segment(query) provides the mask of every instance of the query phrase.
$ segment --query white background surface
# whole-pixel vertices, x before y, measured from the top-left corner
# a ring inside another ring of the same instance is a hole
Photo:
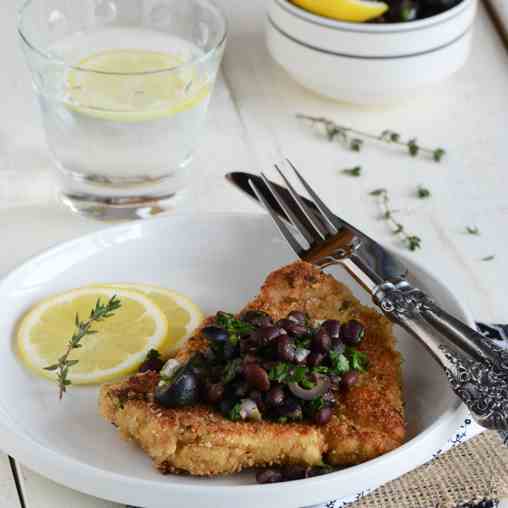
[[[263,170],[285,156],[290,157],[327,201],[344,217],[377,238],[398,247],[383,221],[378,220],[379,210],[367,192],[381,186],[389,188],[396,208],[402,209],[400,218],[409,229],[423,238],[423,250],[413,254],[463,298],[480,320],[508,321],[507,277],[508,273],[508,200],[506,192],[508,85],[508,54],[482,8],[478,15],[472,56],[465,68],[443,85],[390,109],[359,109],[326,101],[302,89],[272,63],[263,44],[264,2],[236,2],[221,0],[231,20],[231,34],[221,75],[212,101],[207,131],[194,164],[195,180],[180,210],[209,211],[257,211],[257,207],[227,185],[222,176],[229,170]],[[50,164],[29,80],[15,37],[15,0],[0,3],[0,39],[3,62],[0,83],[2,121],[0,125],[0,228],[3,238],[0,260],[0,275],[35,253],[58,242],[106,226],[70,215],[54,198],[50,176]],[[442,164],[412,159],[395,149],[367,145],[360,154],[352,153],[313,134],[293,118],[296,112],[329,116],[344,124],[379,132],[389,127],[430,146],[443,145],[450,154]],[[26,507],[112,508],[113,504],[86,497],[57,486],[18,465]],[[20,507],[7,458],[0,455],[0,507]],[[338,173],[341,168],[362,164],[365,174],[360,178],[349,178]],[[432,189],[432,200],[422,201],[413,198],[416,185],[423,184]],[[477,237],[462,234],[466,225],[477,225],[483,234]],[[496,259],[485,263],[479,259],[494,253]],[[339,69],[330,79],[341,79]]]

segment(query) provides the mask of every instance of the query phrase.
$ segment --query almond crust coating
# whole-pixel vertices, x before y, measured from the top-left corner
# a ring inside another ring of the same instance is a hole
[[[124,437],[136,441],[153,460],[156,467],[163,473],[189,473],[195,475],[217,475],[237,472],[245,468],[292,463],[318,465],[324,460],[330,464],[344,466],[357,464],[381,455],[401,445],[405,436],[405,424],[401,387],[400,354],[396,351],[391,322],[374,310],[360,304],[346,286],[307,263],[298,262],[272,272],[267,278],[259,294],[246,308],[264,310],[275,319],[284,318],[291,310],[304,310],[312,319],[336,319],[343,321],[354,318],[363,323],[367,332],[358,349],[368,354],[369,367],[366,373],[360,374],[359,382],[350,389],[336,393],[337,401],[330,423],[320,427],[310,423],[232,422],[207,406],[167,409],[154,402],[153,392],[159,378],[158,374],[151,372],[135,375],[121,382],[103,385],[99,400],[100,411],[104,418],[116,426]],[[198,332],[175,357],[183,361],[206,347],[208,341]]]

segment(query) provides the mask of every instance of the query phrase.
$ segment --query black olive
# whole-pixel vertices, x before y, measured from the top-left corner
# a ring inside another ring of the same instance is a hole
[[[345,351],[345,345],[340,338],[336,338],[332,340],[331,352],[332,351],[333,351],[337,354],[343,354]]]
[[[305,324],[307,320],[307,316],[304,312],[300,311],[293,311],[288,314],[287,319],[301,325],[305,325]]]
[[[295,357],[296,349],[293,340],[286,335],[281,335],[283,336],[278,337],[276,345],[277,358],[281,361],[291,363],[295,361]]]
[[[244,338],[240,339],[239,350],[242,355],[252,355],[256,353],[257,349],[257,343],[253,340],[249,337]]]
[[[331,349],[332,341],[329,335],[325,329],[321,328],[312,338],[312,351],[319,353],[326,353]]]
[[[270,343],[274,339],[278,337],[283,334],[282,330],[278,327],[270,326],[266,326],[268,327],[263,327],[259,328],[250,334],[249,340],[255,342],[260,346],[264,346]]]
[[[276,469],[264,469],[256,472],[256,479],[257,483],[263,484],[279,482],[283,480],[283,475],[281,471]]]
[[[262,413],[266,410],[265,401],[263,395],[259,390],[251,390],[248,395],[248,398],[255,402],[260,412]]]
[[[231,393],[234,398],[240,399],[245,398],[249,390],[249,386],[248,386],[247,382],[239,380],[231,384],[228,388],[228,393]]]
[[[406,22],[415,20],[418,17],[420,9],[420,5],[418,1],[414,0],[391,0],[390,3],[389,9],[385,15],[388,22]]]
[[[287,397],[283,405],[278,409],[278,413],[280,417],[286,418],[294,421],[302,419],[303,415],[301,404],[297,400],[296,398],[292,397]]]
[[[323,425],[329,422],[333,415],[333,411],[331,407],[325,406],[317,411],[314,415],[313,419],[316,424],[319,425]]]
[[[219,410],[224,416],[228,416],[233,407],[236,403],[237,402],[233,399],[226,398],[226,399],[221,400],[219,404]]]
[[[262,311],[256,310],[248,310],[241,316],[241,320],[250,324],[254,326],[259,327],[272,326],[273,322],[272,318],[266,313]]]
[[[441,11],[447,10],[459,4],[462,0],[424,0],[423,2],[424,6],[431,8],[439,9]]]
[[[322,323],[321,328],[325,330],[332,339],[338,338],[340,334],[340,330],[341,326],[340,322],[337,320],[327,320]]]
[[[280,407],[283,403],[285,399],[285,394],[284,390],[282,386],[278,385],[273,387],[267,392],[266,397],[266,404],[272,407]]]
[[[341,340],[347,345],[355,345],[359,344],[362,340],[365,334],[365,329],[363,325],[359,322],[355,320],[351,320],[341,327]]]
[[[222,353],[224,360],[228,361],[238,356],[239,356],[240,349],[238,345],[235,345],[229,342],[224,343],[224,347]]]
[[[267,392],[270,388],[270,381],[267,373],[265,369],[256,364],[247,364],[243,369],[244,376],[248,384],[252,387],[262,392]]]
[[[326,356],[322,353],[316,352],[312,352],[307,356],[306,361],[306,365],[310,367],[315,367],[320,365],[323,361],[325,357]]]
[[[157,385],[155,392],[155,400],[164,407],[175,407],[193,405],[197,403],[199,399],[199,381],[195,373],[190,369],[183,367],[178,371],[169,382]]]
[[[153,371],[158,372],[161,370],[165,363],[162,359],[158,358],[149,358],[143,362],[140,366],[138,370],[141,373],[149,371]]]
[[[341,382],[344,387],[348,388],[352,386],[358,382],[359,376],[357,372],[355,371],[348,371],[342,376],[342,380]]]
[[[289,465],[284,467],[282,471],[282,475],[285,480],[289,481],[307,478],[311,475],[312,468],[308,466],[293,464],[295,465]]]
[[[286,319],[281,319],[275,323],[275,327],[276,326],[282,329],[286,330],[287,327],[291,327],[294,323],[292,320]]]
[[[205,396],[207,401],[211,404],[215,404],[219,402],[222,398],[224,394],[224,385],[221,383],[207,383],[205,390]]]
[[[296,337],[300,337],[309,333],[309,331],[305,326],[292,322],[291,323],[291,324],[286,325],[284,328],[288,334]]]
[[[202,329],[202,334],[209,340],[216,342],[225,342],[228,340],[229,336],[228,332],[223,328],[216,326],[207,326]]]

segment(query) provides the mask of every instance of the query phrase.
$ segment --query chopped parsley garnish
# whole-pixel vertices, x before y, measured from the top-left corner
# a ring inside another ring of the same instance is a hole
[[[222,327],[228,332],[229,336],[229,340],[231,344],[235,345],[239,342],[240,337],[247,334],[255,329],[253,325],[247,323],[235,318],[233,314],[222,312],[218,312],[216,316],[215,321],[217,325]]]
[[[280,383],[296,383],[304,388],[309,389],[314,387],[314,383],[307,376],[312,372],[308,367],[301,365],[293,365],[286,363],[280,362],[271,368],[268,375],[270,380]]]
[[[368,366],[368,359],[367,354],[351,347],[347,347],[345,353],[353,370],[356,370],[361,372],[365,372]]]
[[[325,401],[324,403],[323,397],[316,397],[316,398],[308,402],[309,406],[313,412],[317,412],[325,406]]]
[[[270,369],[269,374],[269,380],[281,383],[286,382],[289,377],[290,373],[290,365],[286,363],[280,362],[274,366]]]
[[[232,408],[229,413],[229,418],[233,421],[237,421],[242,419],[241,416],[241,404],[242,403],[238,402]]]
[[[332,363],[332,370],[334,374],[340,375],[345,373],[349,371],[351,367],[350,363],[347,357],[343,354],[338,353],[335,351],[330,351],[329,355]]]

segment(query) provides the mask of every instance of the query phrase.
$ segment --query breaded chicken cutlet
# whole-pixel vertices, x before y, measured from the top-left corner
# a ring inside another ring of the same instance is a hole
[[[304,310],[312,320],[336,319],[342,322],[354,318],[364,325],[366,334],[358,349],[368,354],[369,368],[350,389],[338,391],[333,417],[326,425],[320,426],[305,422],[291,423],[231,421],[209,406],[202,405],[179,408],[164,408],[155,402],[153,394],[160,376],[154,372],[139,374],[121,382],[104,385],[101,390],[99,403],[102,416],[116,426],[124,437],[136,441],[154,461],[154,465],[163,473],[189,473],[195,475],[217,475],[237,472],[245,468],[287,464],[319,465],[323,461],[336,466],[354,465],[381,455],[401,445],[405,436],[405,423],[402,398],[400,356],[395,347],[391,323],[376,311],[360,304],[346,286],[307,263],[298,262],[275,271],[268,276],[258,296],[245,308],[262,310],[269,313],[274,319],[281,319],[293,310]],[[198,331],[177,354],[176,359],[185,361],[195,353],[207,348],[207,339]]]

